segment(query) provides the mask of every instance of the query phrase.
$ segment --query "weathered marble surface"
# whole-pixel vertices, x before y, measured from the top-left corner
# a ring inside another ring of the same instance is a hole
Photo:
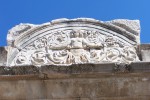
[[[139,50],[140,48],[140,53],[142,61],[144,61],[149,62],[150,60],[150,44],[141,44]]]
[[[6,67],[7,61],[7,47],[0,47],[0,66],[1,66],[5,65]]]
[[[139,61],[136,51],[137,46],[140,42],[139,36],[140,32],[140,26],[138,20],[123,20],[123,19],[104,22],[93,19],[87,18],[80,18],[76,19],[62,19],[54,20],[50,22],[39,25],[27,24],[21,24],[16,26],[9,31],[7,40],[10,47],[8,50],[8,54],[7,65],[11,66],[24,65],[34,65],[38,66],[43,65],[66,65],[86,63],[105,63],[112,62],[125,63],[129,63]]]

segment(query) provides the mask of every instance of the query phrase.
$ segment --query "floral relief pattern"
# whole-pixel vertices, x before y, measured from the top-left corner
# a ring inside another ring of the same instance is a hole
[[[22,65],[26,64],[39,65],[44,65],[48,64],[55,65],[66,65],[82,63],[95,63],[110,62],[114,62],[129,63],[135,61],[139,61],[135,48],[131,46],[122,46],[120,42],[119,43],[115,37],[116,36],[105,36],[99,32],[98,31],[78,30],[70,30],[70,32],[61,31],[55,32],[53,32],[46,36],[44,36],[36,40],[28,46],[23,49],[25,50],[20,51],[16,57],[14,59],[11,65]]]

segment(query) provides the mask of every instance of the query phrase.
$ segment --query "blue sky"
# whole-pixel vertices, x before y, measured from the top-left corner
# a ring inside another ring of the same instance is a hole
[[[20,23],[29,23],[38,24],[43,23],[59,18],[70,18],[87,17],[94,18],[100,20],[106,21],[116,19],[139,19],[141,22],[141,43],[150,43],[150,15],[150,0],[0,0],[0,46],[4,46],[7,45],[6,38],[8,30],[14,26]]]

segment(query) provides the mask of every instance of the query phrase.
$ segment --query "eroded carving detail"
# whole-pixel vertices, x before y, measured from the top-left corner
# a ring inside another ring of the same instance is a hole
[[[48,41],[48,45],[50,49],[59,49],[66,48],[70,43],[70,39],[67,33],[63,32],[64,31],[58,31],[60,32],[53,33],[49,36],[47,40],[48,40],[47,43]]]
[[[28,61],[27,52],[21,51],[16,57],[14,60],[13,64],[16,65],[20,65],[25,64],[23,65],[30,63]]]
[[[22,33],[27,31],[36,25],[30,24],[24,24],[20,23],[22,24],[17,25],[13,28],[9,30],[7,37],[8,45],[12,45],[10,46],[14,45],[13,42],[15,41],[16,37],[20,35]]]
[[[34,42],[34,45],[36,49],[43,48],[47,46],[47,39],[44,37],[43,37],[39,39]]]

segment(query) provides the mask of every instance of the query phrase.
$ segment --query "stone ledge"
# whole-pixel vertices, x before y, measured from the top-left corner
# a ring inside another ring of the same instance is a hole
[[[46,65],[39,67],[27,65],[23,66],[16,66],[12,67],[6,66],[0,66],[0,75],[23,75],[38,74],[42,73],[53,74],[57,73],[64,74],[74,74],[91,73],[141,73],[150,72],[150,62],[134,62],[130,64],[123,64],[109,63],[93,64],[75,64],[68,66],[48,65]]]
[[[109,97],[95,98],[77,98],[79,97],[75,98],[61,98],[53,99],[55,98],[47,99],[35,99],[38,100],[150,100],[147,98],[150,98],[149,96],[145,96],[141,97],[140,96],[138,97],[113,97],[115,98]],[[9,99],[4,99],[7,100],[11,100]],[[10,99],[13,100],[17,100],[15,99]],[[24,99],[27,100],[29,99]]]

